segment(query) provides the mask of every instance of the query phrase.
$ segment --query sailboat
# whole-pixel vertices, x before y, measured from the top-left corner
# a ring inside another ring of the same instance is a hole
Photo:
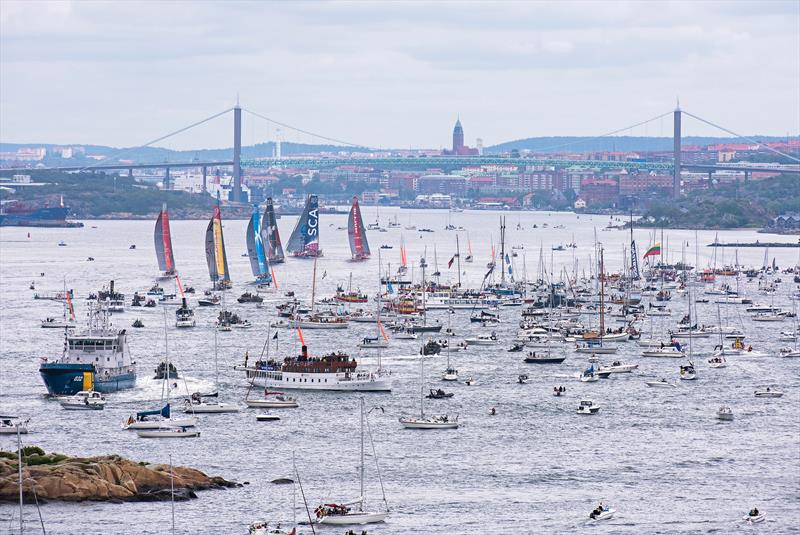
[[[270,267],[265,250],[262,230],[261,226],[262,222],[259,215],[258,204],[253,204],[253,211],[246,230],[246,238],[247,250],[253,275],[257,284],[269,286],[273,283]]]
[[[221,218],[220,201],[218,196],[217,202],[207,228],[205,244],[206,248],[206,258],[208,266],[210,278],[216,289],[230,288],[231,284],[230,276],[225,248]]]
[[[301,258],[313,258],[322,256],[322,251],[319,247],[319,212],[318,199],[317,195],[311,194],[308,197],[303,211],[300,216],[287,244],[287,251],[293,254],[294,257]]]
[[[362,261],[368,259],[370,255],[370,251],[362,216],[359,206],[357,197],[353,195],[352,204],[348,219],[348,234],[351,253],[352,257],[352,261]]]
[[[447,361],[447,366],[442,376],[442,381],[458,381],[458,370],[452,367],[450,360],[451,349],[451,345],[448,341],[446,349]],[[453,314],[448,314],[448,332],[452,332],[451,331],[450,323],[451,324],[450,318]]]
[[[424,355],[420,360],[420,412],[419,416],[403,416],[399,418],[400,423],[407,429],[456,429],[459,427],[458,416],[452,418],[448,415],[426,415],[424,411]]]
[[[261,227],[262,239],[262,243],[266,245],[267,251],[267,259],[270,264],[284,263],[284,254],[281,242],[273,203],[273,199],[269,197],[266,202],[266,209],[262,218]]]
[[[176,273],[174,261],[167,205],[164,202],[155,224],[154,233],[154,244],[159,267],[161,273],[158,280],[167,280],[175,277]]]
[[[388,506],[384,493],[383,500],[387,511],[373,511],[365,510],[365,489],[364,485],[365,471],[365,457],[364,426],[366,415],[363,396],[360,400],[360,425],[361,431],[359,472],[360,476],[360,496],[354,500],[342,504],[330,503],[319,505],[315,511],[319,524],[340,525],[346,525],[379,523],[384,521],[388,515]],[[373,444],[373,456],[375,455]]]
[[[600,282],[600,317],[599,332],[591,332],[583,334],[584,345],[578,345],[575,351],[579,353],[602,354],[611,354],[617,352],[617,347],[613,346],[604,346],[602,341],[611,339],[615,341],[616,334],[605,334],[605,327],[604,319],[605,311],[605,302],[604,298],[605,294],[605,276],[603,258],[603,249],[601,248],[599,254],[599,271],[598,278]],[[623,337],[627,340],[627,334]]]
[[[170,394],[171,389],[169,373],[165,373],[162,382],[162,399],[166,398],[165,405],[160,409],[139,412],[130,416],[123,424],[123,429],[138,430],[140,438],[187,438],[199,436],[199,431],[188,431],[187,428],[193,427],[198,423],[195,416],[180,418],[171,417]],[[169,359],[166,316],[166,310],[164,316],[165,350],[165,368],[169,370]]]
[[[214,329],[214,352],[215,374],[215,391],[209,394],[202,394],[198,392],[193,393],[190,398],[185,400],[184,409],[184,413],[196,414],[201,413],[209,414],[216,413],[228,413],[239,412],[239,407],[233,404],[217,401],[218,395],[219,378],[218,369],[218,338],[217,329]],[[215,401],[210,401],[212,397]]]
[[[474,262],[473,261],[473,255],[471,245],[471,241],[468,234],[467,239],[468,237],[468,253],[466,257],[465,258],[465,262],[470,263]]]

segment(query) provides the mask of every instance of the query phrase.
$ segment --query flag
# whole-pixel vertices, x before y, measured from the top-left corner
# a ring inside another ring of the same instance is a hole
[[[656,242],[653,246],[649,248],[643,256],[643,258],[646,258],[650,256],[660,256],[661,254],[661,246],[660,242]]]
[[[277,340],[278,338],[278,332],[276,331],[272,338],[273,340]]]
[[[449,260],[448,265],[448,269],[450,269],[451,268],[456,257],[456,255],[452,255],[454,256]]]

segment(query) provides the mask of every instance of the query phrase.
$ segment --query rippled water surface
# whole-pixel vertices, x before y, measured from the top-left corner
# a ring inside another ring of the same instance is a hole
[[[640,364],[638,371],[587,385],[574,378],[587,361],[566,346],[567,361],[559,365],[524,365],[520,353],[507,353],[520,318],[520,309],[503,308],[497,347],[473,347],[452,357],[462,377],[475,376],[477,386],[443,383],[455,396],[448,400],[426,400],[426,410],[457,413],[463,425],[459,430],[434,432],[403,430],[396,418],[419,409],[419,342],[392,340],[382,362],[392,370],[393,393],[366,395],[366,405],[385,408],[369,416],[391,514],[386,524],[369,526],[369,534],[566,533],[728,533],[745,529],[740,519],[754,504],[768,513],[768,523],[756,529],[766,533],[792,533],[800,521],[800,359],[777,358],[778,332],[792,329],[792,322],[753,324],[741,305],[722,307],[724,318],[747,331],[747,341],[767,356],[731,358],[727,369],[708,369],[703,356],[694,358],[700,376],[693,382],[678,381],[678,359],[643,359],[635,343],[621,343],[618,359]],[[18,413],[32,418],[26,442],[71,455],[119,454],[132,459],[190,466],[249,485],[236,489],[202,492],[196,500],[175,504],[177,533],[245,533],[253,519],[292,519],[292,488],[269,484],[269,480],[290,475],[293,451],[312,510],[321,501],[344,500],[358,496],[358,394],[299,393],[301,408],[280,412],[281,422],[255,423],[256,410],[243,407],[247,384],[232,366],[260,352],[279,297],[288,289],[310,299],[313,262],[291,259],[275,268],[281,293],[269,296],[263,308],[234,302],[251,280],[244,239],[245,221],[226,221],[224,229],[234,287],[227,295],[228,306],[256,324],[251,330],[219,333],[220,392],[226,401],[243,404],[239,414],[201,415],[199,440],[145,440],[119,428],[130,412],[156,406],[161,386],[151,375],[165,348],[162,309],[130,309],[112,319],[121,328],[141,317],[146,328],[129,330],[129,344],[140,369],[136,389],[112,394],[104,412],[66,412],[42,395],[46,392],[37,371],[41,357],[58,357],[63,342],[60,331],[40,329],[40,319],[61,314],[60,303],[32,300],[31,280],[39,292],[61,291],[63,278],[75,291],[79,318],[85,310],[83,298],[113,278],[127,298],[150,287],[157,268],[152,242],[152,221],[94,221],[79,229],[0,228],[0,413]],[[381,219],[396,215],[401,224],[435,229],[434,234],[391,228],[387,233],[368,232],[374,258],[362,264],[350,264],[344,216],[323,216],[317,295],[327,297],[352,274],[353,285],[373,295],[377,288],[378,247],[384,243],[382,264],[398,265],[401,234],[414,264],[425,251],[433,267],[435,246],[444,281],[458,274],[446,264],[455,252],[455,232],[443,231],[449,213],[440,211],[381,210]],[[555,273],[564,268],[587,272],[595,235],[604,244],[607,270],[620,271],[629,233],[617,230],[604,231],[608,217],[552,213],[510,213],[506,246],[525,245],[513,262],[516,276],[537,277],[541,244],[549,266],[552,245],[576,241],[578,250],[552,253]],[[70,504],[48,503],[41,510],[48,533],[168,533],[170,528],[170,503]],[[213,322],[218,308],[196,308],[197,328],[177,330],[170,312],[170,355],[192,390],[211,389],[214,381]],[[449,216],[469,232],[458,232],[462,253],[470,243],[476,262],[462,265],[464,286],[479,286],[493,242],[499,241],[498,212],[466,212]],[[173,221],[174,258],[185,282],[201,291],[209,286],[204,253],[205,221]],[[355,348],[361,337],[374,335],[374,324],[352,324],[346,331],[303,332],[313,354],[342,349],[360,357],[360,366],[375,367],[376,359]],[[758,294],[756,283],[739,282],[755,302],[792,307],[789,295],[797,287],[786,274],[775,298]],[[669,260],[678,261],[685,241],[687,262],[695,263],[695,232],[668,231]],[[613,520],[597,525],[586,524],[587,515],[600,499],[618,510]],[[750,231],[720,231],[719,241],[794,240],[790,237],[770,237]],[[444,355],[426,359],[426,386],[437,387],[446,362]],[[477,334],[481,329],[469,323],[469,311],[458,311],[450,318],[459,338]],[[378,478],[371,455],[367,460],[367,500],[381,507]],[[656,318],[655,329],[673,328],[688,306],[685,297],[674,298],[672,318]],[[707,267],[715,232],[699,232],[699,266]],[[771,249],[770,254],[782,268],[797,263],[797,249]],[[603,405],[596,417],[578,416],[574,410],[582,397]],[[739,249],[739,263],[761,266],[764,249]],[[15,529],[17,510],[7,505],[0,507],[0,530]],[[781,399],[755,399],[754,389],[771,385],[786,392]],[[649,389],[644,380],[663,376],[679,384],[673,389]],[[716,421],[715,410],[724,402],[736,412],[734,422]],[[717,323],[716,305],[700,305],[700,323]],[[281,330],[281,353],[295,352],[294,332]],[[26,533],[40,530],[34,507],[25,509]],[[709,353],[718,341],[705,338],[694,345],[697,353]],[[557,383],[568,387],[568,396],[555,399],[550,392]],[[285,242],[296,217],[279,220]],[[635,231],[640,250],[645,249],[650,231]],[[0,438],[0,449],[15,449],[15,438]],[[319,527],[318,534],[341,534],[343,528]],[[516,384],[520,372],[532,377],[527,385]],[[365,220],[374,220],[374,209],[364,208]],[[430,312],[446,324],[446,312]],[[725,262],[733,262],[734,251],[727,249]]]

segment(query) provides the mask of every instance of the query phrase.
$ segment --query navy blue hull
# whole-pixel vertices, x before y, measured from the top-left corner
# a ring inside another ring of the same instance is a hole
[[[111,392],[134,387],[136,378],[135,372],[109,377],[105,379],[98,379],[93,364],[79,364],[45,363],[40,368],[40,374],[50,395],[57,396],[66,396],[73,395],[90,385],[95,391],[104,392]],[[91,381],[85,381],[85,373],[91,373]]]

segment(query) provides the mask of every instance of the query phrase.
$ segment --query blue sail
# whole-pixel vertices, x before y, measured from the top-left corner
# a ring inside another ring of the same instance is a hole
[[[258,282],[270,284],[272,280],[269,263],[266,254],[263,238],[261,231],[261,220],[258,209],[258,206],[254,204],[252,214],[246,232],[246,238],[247,248],[253,274]]]

